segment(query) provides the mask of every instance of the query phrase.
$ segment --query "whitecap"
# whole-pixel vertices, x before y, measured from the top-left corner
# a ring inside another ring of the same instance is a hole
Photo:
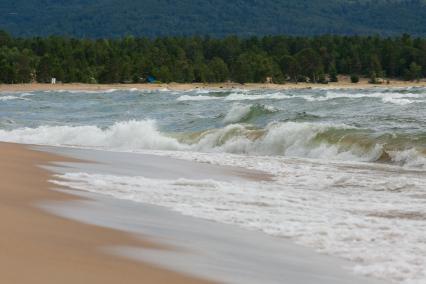
[[[250,113],[252,105],[248,105],[234,104],[227,114],[223,120],[224,123],[233,123],[238,122]]]
[[[293,97],[282,93],[270,93],[259,95],[255,94],[239,93],[232,93],[226,97],[225,98],[226,101],[232,101],[253,100],[279,100],[292,98]]]
[[[182,150],[186,147],[180,144],[176,139],[165,136],[158,131],[155,121],[149,120],[143,121],[128,121],[116,123],[110,127],[103,129],[96,126],[42,126],[35,128],[21,128],[8,131],[6,130],[0,130],[0,141],[15,142],[29,144],[54,145],[64,145],[90,147],[102,147],[110,149],[134,150],[139,149],[159,149]]]
[[[426,94],[414,93],[408,93],[386,92],[353,93],[338,91],[328,91],[323,95],[306,95],[301,97],[309,101],[325,101],[337,99],[363,99],[367,98],[380,99],[384,103],[390,103],[400,105],[405,105],[417,102],[422,100],[426,100]]]
[[[180,101],[201,101],[212,100],[216,100],[221,99],[220,97],[210,96],[196,95],[198,96],[190,95],[184,95],[179,97],[175,100]]]
[[[0,96],[0,101],[4,101],[13,100],[20,99],[20,97],[12,96]]]
[[[86,147],[101,147],[107,149],[117,149],[125,151],[131,151],[147,149],[152,150],[170,150],[243,154],[252,155],[297,157],[324,160],[332,160],[366,162],[374,162],[380,159],[385,150],[382,144],[376,143],[367,148],[355,141],[350,145],[343,143],[327,141],[327,137],[334,135],[335,131],[356,131],[357,128],[343,124],[338,124],[303,122],[273,122],[260,129],[247,124],[230,124],[222,128],[208,130],[195,135],[191,133],[183,133],[179,135],[180,140],[171,135],[159,131],[157,124],[154,120],[144,120],[140,121],[131,120],[116,123],[106,128],[101,128],[93,125],[79,126],[40,126],[36,128],[21,128],[10,130],[0,130],[0,141],[34,144],[51,145],[66,145]],[[389,153],[392,162],[396,164],[409,167],[426,168],[426,158],[419,152],[406,152],[402,150]],[[249,111],[250,105],[242,107],[241,112],[227,119],[238,119]]]

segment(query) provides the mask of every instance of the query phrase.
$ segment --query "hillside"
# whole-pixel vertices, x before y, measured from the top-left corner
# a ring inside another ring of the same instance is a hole
[[[369,34],[392,35],[406,33],[417,35],[426,35],[426,6],[423,0],[332,0],[328,1],[318,0],[236,0],[232,1],[220,0],[211,1],[207,0],[136,0],[58,0],[17,0],[0,2],[0,28],[19,36],[47,35],[56,34],[84,37],[114,37],[126,35],[145,36],[188,35],[209,35],[217,37],[233,34],[244,36],[284,34],[293,35],[313,35],[329,33],[338,34]]]

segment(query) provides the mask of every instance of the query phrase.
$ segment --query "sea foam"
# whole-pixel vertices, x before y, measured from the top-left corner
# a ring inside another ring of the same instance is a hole
[[[312,94],[297,94],[287,91],[271,91],[260,94],[253,93],[246,91],[231,92],[230,94],[220,97],[205,95],[183,95],[176,100],[181,101],[213,100],[220,99],[226,101],[245,101],[270,100],[303,99],[309,101],[327,101],[339,99],[379,99],[384,103],[388,103],[400,105],[405,105],[417,102],[423,102],[426,97],[426,93],[393,92],[348,92],[344,90],[337,90],[333,91],[325,91],[324,93]],[[201,94],[208,94],[208,92],[204,92]]]
[[[0,141],[48,145],[62,145],[100,148],[125,151],[150,150],[169,150],[207,152],[220,152],[238,154],[271,156],[272,155],[330,160],[354,161],[359,162],[372,162],[379,161],[385,157],[390,162],[403,166],[422,168],[426,168],[426,160],[423,154],[413,147],[396,150],[388,151],[384,144],[371,140],[369,145],[365,145],[366,137],[362,136],[358,139],[351,139],[347,143],[345,139],[350,133],[356,138],[357,128],[342,124],[313,123],[309,122],[273,122],[262,128],[257,128],[247,124],[236,123],[227,125],[222,128],[206,130],[197,134],[191,133],[177,135],[164,133],[159,130],[156,121],[152,120],[132,121],[117,122],[110,127],[102,128],[95,126],[42,126],[35,128],[19,128],[11,130],[0,130]]]
[[[269,171],[277,175],[274,182],[224,182],[212,180],[192,180],[184,179],[172,180],[150,179],[142,177],[136,177],[78,173],[70,173],[58,176],[53,182],[59,185],[112,196],[118,198],[167,207],[183,214],[261,231],[274,236],[289,238],[298,243],[315,249],[320,252],[339,256],[353,262],[353,271],[362,275],[378,277],[397,283],[421,283],[426,277],[424,267],[426,267],[424,233],[426,211],[422,200],[414,197],[425,194],[424,177],[414,173],[403,176],[392,175],[392,170],[353,165],[318,163],[272,157],[227,156],[211,154],[204,156],[221,164],[225,163],[236,166],[244,166]],[[192,153],[202,161],[202,154]]]
[[[269,114],[279,111],[278,109],[271,106],[257,104],[253,105],[247,104],[243,104],[235,103],[231,108],[226,115],[222,121],[227,124],[232,123],[243,122],[252,118]]]
[[[130,151],[138,149],[158,149],[181,150],[185,148],[175,139],[162,135],[157,129],[155,121],[151,120],[145,120],[143,121],[129,121],[116,123],[110,127],[103,129],[96,126],[42,126],[35,128],[21,128],[9,131],[4,130],[0,130],[0,140],[4,141],[31,144],[54,145],[83,146],[84,147],[101,147],[105,148],[129,150]]]
[[[179,97],[175,100],[180,101],[197,101],[214,100],[221,99],[220,97],[210,96],[196,95],[198,96],[188,95],[184,95]]]
[[[426,93],[407,93],[399,92],[401,93],[393,92],[371,92],[365,93],[357,92],[351,93],[343,91],[326,91],[324,95],[306,95],[301,97],[309,101],[326,101],[338,99],[364,99],[368,98],[373,99],[380,99],[384,103],[390,103],[400,105],[405,105],[417,102],[422,102],[421,100],[426,98]]]

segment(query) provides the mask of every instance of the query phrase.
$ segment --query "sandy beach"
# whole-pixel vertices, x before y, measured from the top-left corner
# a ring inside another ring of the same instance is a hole
[[[151,249],[146,246],[115,245],[104,248],[108,252],[140,261],[153,264],[179,273],[222,283],[245,284],[273,284],[277,283],[300,284],[382,284],[383,282],[373,279],[356,276],[345,269],[349,264],[341,259],[319,254],[308,248],[302,247],[289,240],[273,237],[258,231],[248,230],[236,226],[188,216],[161,206],[153,205],[147,197],[143,203],[108,196],[112,187],[120,190],[120,186],[112,181],[104,182],[97,179],[100,177],[118,179],[122,177],[131,182],[143,179],[143,184],[132,192],[133,197],[145,190],[156,196],[161,195],[164,190],[164,181],[184,185],[180,190],[193,188],[195,195],[201,196],[212,187],[205,187],[206,181],[224,183],[269,183],[273,177],[261,171],[251,170],[238,167],[221,166],[144,153],[132,153],[64,147],[32,146],[31,149],[76,160],[87,159],[92,163],[64,162],[51,164],[47,169],[55,174],[55,183],[72,189],[60,189],[66,193],[83,197],[83,200],[63,201],[40,201],[37,206],[55,215],[93,225],[115,229],[139,236],[174,249]],[[68,175],[78,175],[83,172],[88,175],[93,175],[93,181],[100,185],[100,191],[95,193],[88,192],[83,188],[67,183]],[[179,202],[179,196],[173,194],[172,200]],[[217,194],[218,199],[222,198],[223,194]]]
[[[320,283],[324,284],[337,283],[353,284],[364,283],[378,284],[383,282],[355,276],[341,268],[348,264],[338,259],[321,255],[285,240],[268,236],[259,232],[250,232],[235,227],[184,216],[159,207],[130,202],[58,187],[51,183],[52,173],[81,171],[132,175],[133,169],[155,179],[157,165],[167,166],[162,178],[173,178],[177,175],[189,178],[205,179],[207,175],[214,179],[229,179],[233,181],[244,179],[267,180],[269,176],[262,176],[260,172],[201,164],[147,155],[134,156],[129,160],[133,154],[107,152],[67,148],[23,146],[18,144],[0,143],[0,154],[2,158],[0,164],[1,230],[0,283],[121,283],[213,283],[209,281],[224,283]],[[86,156],[95,163],[81,162]],[[257,261],[263,258],[262,265]]]
[[[239,89],[254,90],[265,89],[278,90],[301,89],[311,88],[314,89],[337,89],[341,88],[354,89],[362,89],[378,87],[392,88],[411,87],[426,87],[426,81],[413,82],[390,79],[389,83],[377,84],[369,84],[367,78],[361,78],[359,83],[355,84],[351,83],[348,77],[341,77],[338,83],[321,84],[303,83],[267,84],[249,83],[245,84],[231,83],[171,83],[167,84],[163,83],[155,84],[92,84],[70,83],[63,84],[61,83],[53,85],[36,83],[26,84],[0,84],[0,92],[20,92],[43,91],[56,91],[60,90],[77,91],[81,90],[90,91],[99,91],[115,89],[119,90],[124,89],[152,90],[165,89],[176,91],[184,91],[196,89]]]
[[[70,159],[29,150],[22,145],[0,143],[0,172],[1,184],[0,188],[1,204],[0,209],[1,227],[0,242],[1,246],[0,263],[0,283],[118,283],[123,282],[128,283],[208,283],[204,281],[194,279],[145,264],[104,253],[99,249],[106,246],[121,245],[154,248],[161,248],[161,246],[140,239],[119,231],[88,225],[51,215],[33,206],[35,202],[75,200],[76,198],[50,189],[52,185],[48,181],[51,173],[42,169],[37,165],[45,165],[55,161],[72,161]]]

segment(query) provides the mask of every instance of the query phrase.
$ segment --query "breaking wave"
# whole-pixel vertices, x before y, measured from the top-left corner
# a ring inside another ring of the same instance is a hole
[[[11,100],[20,99],[20,97],[12,96],[2,96],[1,98],[0,96],[0,101],[6,101]]]
[[[426,93],[402,92],[354,92],[350,92],[339,90],[327,91],[325,93],[309,94],[302,94],[298,95],[295,93],[283,91],[276,91],[267,93],[259,94],[242,91],[232,92],[221,96],[208,94],[210,92],[197,92],[196,95],[183,95],[177,98],[178,101],[198,101],[223,99],[225,101],[245,101],[270,100],[304,99],[304,100],[312,102],[317,101],[326,101],[340,99],[373,99],[380,100],[384,103],[388,103],[398,105],[406,105],[418,102],[424,102],[426,98]]]
[[[264,128],[257,128],[248,124],[230,124],[222,128],[208,130],[196,133],[186,133],[170,134],[160,132],[154,120],[132,121],[119,122],[107,128],[102,128],[95,126],[41,126],[37,128],[22,128],[11,130],[0,130],[0,140],[5,141],[32,144],[77,146],[84,147],[96,147],[128,151],[147,150],[199,151],[204,152],[219,152],[255,155],[274,155],[331,160],[389,163],[409,167],[426,168],[426,136],[422,135],[418,137],[387,135],[376,136],[370,132],[343,124],[332,124],[305,122],[274,122],[269,124]]]
[[[282,92],[277,92],[262,94],[249,94],[245,92],[235,92],[237,93],[232,93],[225,98],[226,101],[242,101],[247,100],[251,101],[256,100],[278,100],[291,98],[292,97],[287,94],[281,93]]]
[[[29,95],[30,94],[23,94],[20,96],[10,96],[12,95],[4,96],[0,96],[0,101],[4,101],[19,100],[30,100],[25,97]]]
[[[399,105],[405,105],[421,101],[426,98],[426,94],[422,93],[385,92],[380,92],[358,93],[351,93],[339,91],[328,91],[323,95],[313,95],[303,96],[303,98],[309,101],[325,101],[337,99],[361,99],[365,98],[380,99],[384,103],[389,103]]]
[[[226,115],[224,119],[224,123],[230,123],[245,122],[257,117],[274,113],[279,110],[270,106],[258,104],[254,105],[234,104]]]
[[[0,130],[0,140],[9,142],[13,142],[29,144],[56,145],[78,146],[89,147],[99,147],[128,150],[145,149],[158,149],[181,150],[183,149],[182,145],[175,139],[161,134],[157,129],[155,121],[149,120],[143,121],[129,121],[116,123],[110,127],[103,129],[96,126],[42,126],[35,128],[21,128],[9,131],[4,130]]]

